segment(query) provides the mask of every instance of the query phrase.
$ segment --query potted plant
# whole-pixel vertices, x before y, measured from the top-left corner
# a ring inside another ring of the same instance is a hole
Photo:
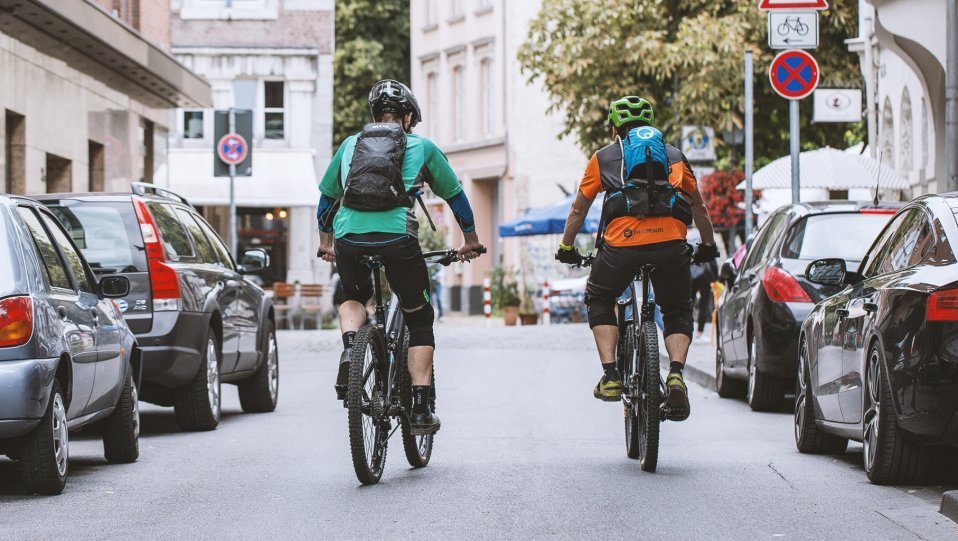
[[[492,307],[494,312],[501,313],[504,319],[505,325],[516,325],[518,318],[519,308],[521,301],[518,289],[518,285],[512,272],[502,267],[494,267],[491,273],[491,287]]]
[[[519,317],[522,325],[535,325],[538,321],[539,315],[535,308],[535,305],[532,296],[530,287],[527,284],[524,288],[524,292],[521,303],[519,307]]]

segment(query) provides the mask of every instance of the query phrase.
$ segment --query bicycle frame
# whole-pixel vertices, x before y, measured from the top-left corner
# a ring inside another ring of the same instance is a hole
[[[643,265],[640,269],[635,278],[628,287],[629,299],[620,298],[617,303],[623,312],[622,322],[619,329],[620,334],[625,332],[627,327],[632,326],[634,330],[632,334],[633,340],[638,340],[640,336],[640,329],[645,322],[654,322],[654,315],[656,304],[652,298],[651,281],[650,274],[655,270],[653,265]],[[623,395],[626,402],[631,403],[635,382],[627,382],[626,391]],[[659,380],[659,387],[666,393],[666,387],[660,373]],[[641,288],[642,298],[641,302],[637,299],[637,288]],[[634,350],[638,351],[638,343],[632,344]],[[635,316],[638,312],[640,318],[635,322]],[[631,374],[632,378],[637,374]]]
[[[405,323],[404,314],[399,304],[399,298],[393,292],[388,307],[384,306],[381,285],[381,275],[382,263],[378,256],[364,256],[363,261],[371,268],[373,275],[376,323],[385,340],[388,359],[387,374],[387,381],[385,403],[392,404],[397,365],[395,356],[397,347],[402,336]]]

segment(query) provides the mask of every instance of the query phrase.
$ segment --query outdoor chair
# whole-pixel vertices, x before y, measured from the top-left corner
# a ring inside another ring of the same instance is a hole
[[[292,306],[291,301],[294,295],[294,288],[293,284],[282,282],[277,282],[273,284],[273,307],[277,323],[281,322],[285,322],[286,328],[291,330],[293,327],[291,317]]]

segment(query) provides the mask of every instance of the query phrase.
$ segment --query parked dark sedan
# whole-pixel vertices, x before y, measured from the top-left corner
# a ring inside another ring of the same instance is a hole
[[[753,411],[767,411],[781,408],[787,391],[792,389],[797,362],[799,326],[815,303],[838,291],[839,287],[809,283],[804,274],[807,265],[814,260],[827,257],[841,258],[851,266],[857,265],[867,248],[901,204],[882,204],[876,207],[869,202],[832,202],[802,203],[781,207],[768,218],[751,243],[739,269],[729,262],[723,265],[719,277],[728,285],[717,310],[716,384],[719,394],[724,397],[745,396]]]
[[[132,462],[138,458],[139,412],[137,401],[138,353],[134,337],[110,298],[122,297],[129,291],[129,279],[119,276],[104,277],[98,283],[86,262],[52,214],[34,201],[0,195],[0,451],[18,462],[23,485],[30,493],[59,494],[65,486],[68,470],[70,431],[98,421],[101,428],[106,459],[111,462]]]
[[[796,391],[795,430],[796,444],[801,452],[843,452],[849,439],[863,441],[865,474],[875,483],[909,483],[920,479],[930,445],[958,446],[958,263],[954,254],[958,253],[958,193],[921,197],[900,211],[872,244],[857,270],[849,270],[842,260],[823,259],[808,265],[809,280],[830,287],[843,287],[840,292],[815,306],[803,324]]]
[[[245,412],[270,412],[276,408],[279,385],[279,362],[276,344],[273,306],[263,289],[245,276],[265,269],[269,258],[263,250],[248,250],[237,265],[222,240],[186,199],[148,184],[133,183],[133,193],[50,194],[36,197],[59,218],[99,276],[120,275],[130,278],[132,290],[118,302],[142,350],[143,369],[140,399],[163,406],[173,406],[178,425],[185,430],[211,430],[217,427],[221,414],[221,381],[238,385],[241,405]]]

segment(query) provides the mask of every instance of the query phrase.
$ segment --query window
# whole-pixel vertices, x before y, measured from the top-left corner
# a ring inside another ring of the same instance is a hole
[[[200,217],[196,216],[196,221],[199,225],[201,229],[205,232],[208,239],[217,255],[218,263],[227,268],[233,269],[233,263],[228,250],[216,232],[209,226],[207,222]]]
[[[105,191],[105,146],[92,140],[88,140],[88,171],[89,191],[94,192]]]
[[[182,112],[183,117],[183,129],[182,131],[184,139],[204,139],[204,115],[203,111],[188,110]]]
[[[426,14],[426,24],[427,28],[437,26],[438,22],[439,9],[438,4],[438,0],[426,0],[425,4]]]
[[[93,293],[87,273],[84,267],[82,258],[79,253],[70,242],[66,235],[54,218],[45,213],[41,213],[42,218],[44,223],[51,234],[52,238],[59,246],[66,259],[68,265],[72,271],[73,277],[82,292]]]
[[[5,155],[6,159],[5,176],[6,185],[2,187],[2,191],[14,194],[26,194],[26,153],[25,120],[24,116],[8,110],[5,113]]]
[[[51,154],[46,154],[44,178],[46,183],[46,189],[47,193],[63,193],[73,191],[72,186],[72,164],[71,160]]]
[[[792,259],[814,260],[823,258],[838,257],[850,262],[861,261],[871,241],[873,241],[892,216],[885,214],[835,213],[809,216],[799,221],[791,230],[782,250],[782,257]],[[836,235],[835,231],[842,231],[841,235]]]
[[[437,120],[438,116],[438,73],[432,72],[427,75],[427,100],[426,119],[429,136],[436,140],[438,136]]]
[[[747,261],[742,265],[743,273],[754,269],[768,260],[767,256],[771,248],[781,234],[784,227],[788,225],[788,221],[785,213],[778,213],[769,219],[757,236],[748,250]]]
[[[480,64],[481,117],[482,121],[482,129],[483,135],[491,135],[493,130],[493,99],[491,59],[483,59]]]
[[[265,139],[285,139],[285,84],[281,81],[264,81],[264,135]]]
[[[849,190],[828,190],[828,200],[849,200]]]
[[[172,261],[176,261],[183,257],[194,257],[194,252],[187,233],[169,205],[158,203],[151,203],[149,207],[162,239],[167,257]]]
[[[200,263],[213,264],[217,263],[216,255],[203,233],[189,212],[181,208],[176,208],[175,213],[185,227],[189,235],[196,250],[197,258]]]
[[[61,201],[61,205],[50,205],[50,210],[64,227],[93,270],[107,272],[144,272],[148,270],[145,254],[142,250],[142,244],[140,228],[135,215],[128,202],[85,202],[77,205],[75,201]]]
[[[43,273],[47,283],[51,287],[70,291],[74,290],[65,266],[58,252],[34,211],[24,207],[18,207],[19,212],[31,233],[40,258]]]
[[[464,70],[462,66],[458,66],[453,69],[453,82],[452,80],[453,90],[454,108],[453,115],[453,133],[455,142],[462,141],[464,137]]]
[[[924,238],[932,234],[923,210],[913,208],[898,215],[885,229],[870,249],[864,272],[865,276],[870,277],[907,268],[923,259],[932,243]],[[926,247],[916,255],[911,254],[919,247]]]
[[[451,12],[452,10],[451,17],[454,19],[459,19],[463,17],[463,0],[451,0]]]
[[[488,10],[492,8],[492,0],[478,0],[477,5],[477,11],[482,12]]]

